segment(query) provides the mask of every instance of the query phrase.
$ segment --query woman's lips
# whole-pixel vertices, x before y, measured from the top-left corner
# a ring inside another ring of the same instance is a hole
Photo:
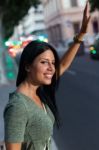
[[[44,76],[49,79],[51,79],[53,75],[51,74],[45,74]]]

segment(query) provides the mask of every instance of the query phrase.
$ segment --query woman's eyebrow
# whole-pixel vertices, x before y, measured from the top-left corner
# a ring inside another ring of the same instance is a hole
[[[48,59],[46,58],[42,58],[39,60],[43,60],[41,59],[45,60],[50,61],[50,60]],[[55,63],[55,59],[51,60],[51,61],[54,61]]]

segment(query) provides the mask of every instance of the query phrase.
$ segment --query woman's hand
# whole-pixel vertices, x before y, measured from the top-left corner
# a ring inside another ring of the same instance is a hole
[[[89,2],[87,1],[83,14],[82,24],[81,28],[80,33],[86,33],[87,31],[88,25],[91,15],[90,16],[90,11]]]

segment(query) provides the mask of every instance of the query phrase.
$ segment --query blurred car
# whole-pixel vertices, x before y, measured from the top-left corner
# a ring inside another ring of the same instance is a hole
[[[99,38],[97,38],[94,43],[95,44],[90,45],[90,49],[89,47],[90,51],[90,55],[92,59],[94,59],[99,60]]]
[[[88,47],[94,43],[95,37],[94,35],[90,35],[88,32],[84,37],[83,41],[84,39],[84,43],[85,47]]]

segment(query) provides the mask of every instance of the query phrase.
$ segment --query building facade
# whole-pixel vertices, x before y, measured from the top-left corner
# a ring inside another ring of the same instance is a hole
[[[28,12],[26,16],[21,20],[20,21],[18,25],[18,27],[17,25],[14,29],[14,32],[11,38],[13,39],[17,39],[22,36],[27,36],[31,34],[35,35],[39,35],[46,34],[45,29],[44,15],[43,8],[42,4],[40,4],[37,8],[31,7]]]
[[[55,45],[57,46],[57,45],[61,43],[61,44],[65,44],[67,40],[72,38],[74,35],[75,34],[79,32],[81,26],[83,11],[86,1],[87,0],[80,1],[82,0],[42,0],[42,1],[44,8],[45,23],[48,35],[49,35],[49,41]],[[99,16],[98,12],[97,12],[93,13],[89,26],[88,31],[88,32],[90,35],[97,34],[99,31],[99,22],[98,20]]]

